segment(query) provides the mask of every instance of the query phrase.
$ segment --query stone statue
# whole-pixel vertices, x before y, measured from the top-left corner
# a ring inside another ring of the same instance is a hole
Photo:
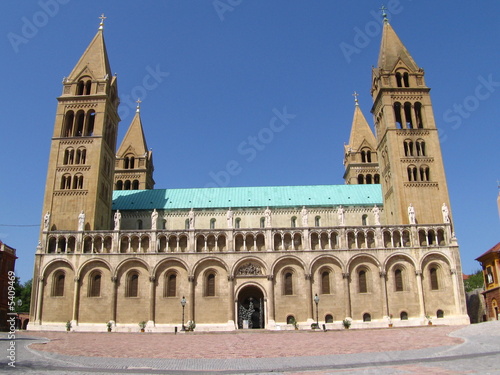
[[[380,211],[377,205],[374,205],[372,211],[374,215],[374,219],[375,225],[380,225]]]
[[[158,213],[155,208],[151,214],[152,230],[156,230],[157,229],[157,225]]]
[[[338,208],[337,212],[338,214],[338,219],[339,225],[345,225],[345,211],[341,204]]]
[[[189,229],[194,229],[195,227],[194,228],[195,223],[194,222],[195,216],[193,208],[191,208],[191,209],[188,216],[189,220]]]
[[[118,209],[115,213],[114,218],[114,230],[118,230],[120,229],[121,219],[121,214]]]
[[[85,214],[83,210],[82,210],[78,216],[78,231],[83,231],[84,229],[85,218]]]
[[[307,227],[308,225],[308,211],[304,205],[301,212],[302,218],[302,225],[303,227]]]
[[[446,204],[444,203],[443,202],[442,208],[443,222],[446,223],[450,223],[449,212],[449,210]]]
[[[50,214],[48,210],[44,216],[43,229],[45,231],[47,231],[49,228],[50,218]]]
[[[408,212],[409,222],[411,224],[416,224],[416,221],[415,210],[411,203],[410,204],[408,208]]]
[[[233,211],[229,208],[226,215],[227,219],[227,228],[233,228]]]
[[[271,227],[271,211],[268,206],[264,212],[265,216],[265,225],[267,228]]]

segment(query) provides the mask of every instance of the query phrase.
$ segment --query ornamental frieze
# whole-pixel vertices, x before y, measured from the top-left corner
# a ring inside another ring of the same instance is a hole
[[[256,276],[263,275],[261,267],[250,262],[245,265],[242,266],[238,269],[237,274],[239,276]]]

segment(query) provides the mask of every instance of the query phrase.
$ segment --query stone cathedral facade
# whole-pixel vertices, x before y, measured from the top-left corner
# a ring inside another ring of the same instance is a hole
[[[117,148],[118,104],[117,76],[112,75],[101,27],[70,74],[64,80],[58,104],[50,151],[40,239],[35,256],[30,330],[63,329],[69,320],[74,330],[105,331],[107,321],[118,331],[136,331],[141,320],[147,322],[147,331],[171,331],[185,322],[194,320],[197,330],[232,330],[245,328],[292,329],[294,320],[300,329],[309,329],[316,319],[330,329],[341,328],[343,319],[352,320],[352,328],[424,325],[431,319],[434,324],[467,324],[460,256],[453,225],[439,139],[424,71],[417,65],[389,23],[385,19],[378,63],[372,70],[372,110],[376,132],[370,128],[356,100],[349,144],[344,146],[344,185],[168,189],[154,189],[152,152],[147,147],[139,107],[121,144]],[[185,297],[185,308],[180,302]]]

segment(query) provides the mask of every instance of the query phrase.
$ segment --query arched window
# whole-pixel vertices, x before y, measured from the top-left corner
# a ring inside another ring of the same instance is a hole
[[[166,276],[166,287],[165,296],[168,297],[176,297],[177,293],[176,294],[177,286],[177,276],[175,273],[171,273]]]
[[[368,215],[364,214],[363,216],[362,214],[362,225],[365,226],[367,225],[367,219]]]
[[[408,157],[412,157],[414,154],[414,150],[413,145],[414,147],[413,141],[409,139],[406,139],[404,142],[404,148],[405,156]]]
[[[83,95],[84,93],[85,88],[85,84],[83,80],[80,80],[77,85],[76,95]]]
[[[86,124],[84,136],[92,136],[94,132],[94,129],[96,114],[94,110],[91,110],[87,112],[86,119]]]
[[[395,291],[402,291],[404,290],[403,281],[402,269],[397,269],[394,271],[395,285]]]
[[[131,184],[130,180],[126,180],[124,184],[124,190],[131,190]]]
[[[417,181],[418,173],[417,175],[417,170],[416,166],[412,165],[410,165],[407,167],[408,181],[412,182],[413,181]]]
[[[210,221],[210,229],[215,229],[215,227],[216,219],[214,218],[213,217]]]
[[[372,184],[372,176],[371,174],[367,174],[366,177],[366,184]]]
[[[73,111],[69,111],[66,113],[65,120],[65,124],[63,130],[63,137],[71,137],[73,134],[74,113]]]
[[[283,281],[284,283],[284,295],[293,295],[293,276],[292,272],[286,272],[284,275]]]
[[[375,174],[374,177],[374,184],[380,184],[380,176],[379,174]]]
[[[416,117],[417,127],[420,129],[424,127],[423,125],[422,114],[422,105],[420,102],[416,102],[414,105],[415,119]]]
[[[330,294],[330,272],[328,271],[323,271],[321,275],[321,293],[324,294]]]
[[[205,295],[207,297],[211,297],[215,296],[215,284],[216,278],[215,273],[210,273],[206,276]]]
[[[417,156],[426,156],[425,143],[425,141],[421,139],[418,139],[416,142],[416,152]]]
[[[138,180],[134,180],[132,183],[132,190],[139,190],[139,182]]]
[[[64,165],[73,164],[74,162],[74,156],[75,152],[73,148],[68,148],[65,150],[63,163]]]
[[[60,186],[61,190],[70,189],[71,189],[71,179],[72,181],[71,175],[67,174],[64,174],[61,179],[61,184]]]
[[[405,124],[407,129],[413,129],[414,127],[413,120],[411,114],[412,110],[412,106],[410,102],[405,102],[404,104]]]
[[[235,221],[235,229],[240,229],[241,223],[241,218],[236,218]]]
[[[120,180],[116,182],[116,190],[123,190],[123,182],[124,181]]]
[[[291,218],[291,227],[294,227],[292,228],[296,227],[296,223],[297,219],[295,216]]]
[[[73,189],[83,189],[83,180],[84,178],[82,174],[76,174],[73,179]]]
[[[137,229],[142,230],[143,228],[143,221],[139,219],[138,221],[137,219]]]
[[[88,296],[91,297],[100,297],[101,293],[101,273],[99,272],[94,272],[90,275],[89,280]]]
[[[361,159],[362,163],[371,163],[371,150],[369,149],[363,149],[361,152]]]
[[[402,87],[402,76],[400,72],[397,72],[395,75],[396,79],[396,83],[397,87]]]
[[[65,279],[65,275],[63,271],[59,271],[54,274],[53,279],[53,285],[52,296],[56,297],[60,297],[64,296]]]
[[[265,218],[263,217],[261,218],[260,219],[260,228],[265,228]]]
[[[406,311],[402,311],[400,314],[400,319],[403,320],[408,320],[408,313]]]
[[[190,226],[189,219],[186,219],[185,222],[185,230],[189,230],[190,228]]]
[[[76,157],[75,164],[85,164],[86,162],[86,149],[81,147],[77,149],[76,153]]]
[[[403,75],[404,88],[405,87],[410,87],[409,84],[409,76],[408,72],[404,72]]]
[[[318,227],[319,227],[321,223],[320,224],[321,219],[320,216],[316,216],[315,219],[315,226]]]
[[[363,313],[363,322],[370,322],[371,320],[371,315],[369,313],[365,313],[364,315]]]
[[[87,80],[85,84],[85,95],[90,95],[91,93],[91,80]]]
[[[436,316],[438,318],[444,318],[444,311],[440,309],[438,311],[437,309]]]
[[[333,316],[331,314],[327,314],[325,317],[325,323],[333,323]]]
[[[360,270],[358,273],[358,287],[359,293],[367,293],[367,286],[366,271],[364,270]]]
[[[126,292],[126,297],[138,297],[139,276],[140,275],[136,272],[134,271],[129,273],[127,277]]]
[[[288,315],[286,318],[286,323],[289,324],[294,324],[296,321],[294,316],[292,315]]]
[[[401,103],[397,102],[395,102],[394,105],[394,110],[396,126],[397,127],[400,129],[403,129],[402,117],[401,112],[402,107]]]
[[[431,290],[437,290],[439,289],[438,276],[438,272],[436,268],[435,267],[431,267],[429,271],[430,277]]]
[[[81,136],[83,135],[85,119],[85,114],[83,110],[81,110],[77,112],[76,117],[76,127],[74,136]]]
[[[363,174],[359,174],[358,177],[358,184],[364,184],[364,176]]]

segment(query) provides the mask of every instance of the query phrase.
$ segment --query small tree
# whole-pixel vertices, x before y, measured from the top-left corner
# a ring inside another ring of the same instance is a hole
[[[28,280],[23,284],[20,283],[20,278],[16,276],[15,283],[15,299],[16,303],[15,307],[15,311],[19,313],[22,312],[30,312],[30,304],[32,285],[32,279]],[[21,300],[21,305],[18,305],[16,301]]]
[[[464,282],[464,287],[466,292],[470,292],[476,289],[480,288],[484,288],[484,281],[483,272],[482,270],[478,270],[467,278]]]

